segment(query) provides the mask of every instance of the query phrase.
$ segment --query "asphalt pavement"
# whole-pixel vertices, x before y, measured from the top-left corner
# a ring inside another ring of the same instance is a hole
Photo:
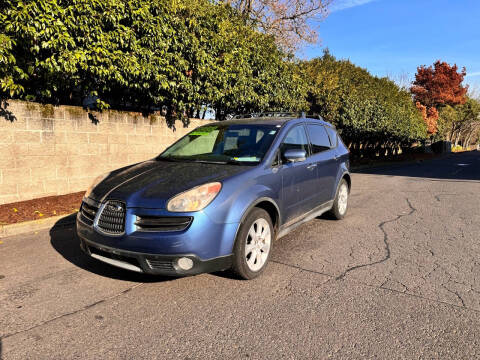
[[[224,359],[242,358],[257,359],[364,359],[480,359],[480,180],[480,152],[468,152],[426,162],[367,170],[354,174],[349,213],[342,222],[323,217],[302,225],[274,245],[273,259],[263,276],[252,281],[240,281],[228,273],[206,274],[184,278],[158,278],[124,271],[88,258],[80,252],[73,227],[57,226],[51,230],[1,239],[0,248],[0,359],[203,359],[207,358]]]

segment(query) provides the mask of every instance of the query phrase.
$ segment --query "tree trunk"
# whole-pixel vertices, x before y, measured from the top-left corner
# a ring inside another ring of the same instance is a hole
[[[456,133],[455,136],[455,147],[457,147],[460,140],[460,133]]]
[[[465,140],[464,147],[467,150],[470,145],[471,139],[473,135],[473,129],[472,132],[471,130]]]

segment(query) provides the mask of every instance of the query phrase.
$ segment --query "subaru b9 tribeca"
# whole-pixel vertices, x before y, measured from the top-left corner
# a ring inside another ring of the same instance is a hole
[[[156,158],[119,169],[97,178],[85,194],[76,222],[81,248],[92,257],[118,267],[139,272],[163,275],[188,275],[230,269],[245,279],[251,279],[262,273],[268,262],[275,240],[285,235],[295,227],[328,211],[338,220],[346,215],[351,183],[348,151],[333,127],[322,120],[303,118],[281,118],[265,117],[233,120],[212,123],[197,128],[176,142]]]

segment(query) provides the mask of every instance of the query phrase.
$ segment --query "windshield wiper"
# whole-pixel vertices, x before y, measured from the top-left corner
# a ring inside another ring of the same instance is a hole
[[[236,165],[245,165],[245,163],[243,162],[232,159],[228,159],[230,160],[221,161],[223,160],[218,161],[208,160],[192,160],[195,162],[199,163],[218,164],[227,165],[225,164]]]
[[[157,159],[162,160],[176,162],[187,162],[204,163],[208,164],[237,165],[245,166],[258,164],[256,163],[258,162],[253,162],[241,161],[233,159],[214,161],[216,160],[210,160],[192,159],[184,158],[186,159],[181,159],[173,157],[160,157]]]
[[[245,166],[256,165],[260,162],[252,161],[243,161],[232,159],[229,160],[224,163],[229,164]]]
[[[227,162],[225,161],[220,161],[204,160],[200,160],[196,159],[198,160],[192,160],[193,162],[202,163],[219,164],[227,164]]]
[[[172,157],[158,157],[157,160],[161,160],[173,162],[183,162],[187,161],[185,159],[181,159]]]

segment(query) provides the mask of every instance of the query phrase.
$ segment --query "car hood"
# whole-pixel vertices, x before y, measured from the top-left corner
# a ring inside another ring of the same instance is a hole
[[[161,208],[166,208],[166,203],[169,199],[177,194],[190,189],[196,186],[215,181],[222,181],[234,175],[248,170],[251,166],[186,162],[177,162],[154,160],[149,160],[113,171],[93,189],[90,197],[98,201],[106,199],[116,199],[125,201],[128,207]]]

